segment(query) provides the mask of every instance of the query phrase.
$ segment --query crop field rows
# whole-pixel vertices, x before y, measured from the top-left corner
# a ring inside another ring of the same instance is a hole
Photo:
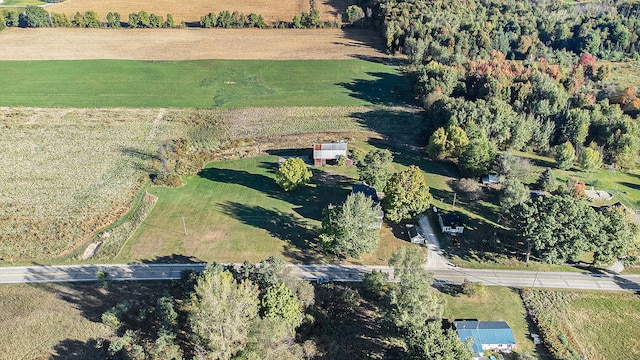
[[[0,113],[0,128],[4,129],[0,144],[0,206],[0,257],[6,261],[24,258],[42,259],[54,255],[60,255],[78,246],[88,235],[111,222],[126,212],[146,173],[152,166],[151,155],[157,145],[157,139],[166,136],[165,130],[174,132],[168,124],[163,124],[156,129],[156,137],[148,138],[158,110],[98,110],[92,111],[56,109],[22,109],[1,108]]]
[[[89,29],[63,28],[29,29],[8,28],[0,32],[0,60],[66,60],[99,59],[154,60],[189,60],[212,59],[245,60],[345,60],[357,58],[386,58],[378,33],[372,30],[348,29],[194,29],[187,30],[175,29]]]

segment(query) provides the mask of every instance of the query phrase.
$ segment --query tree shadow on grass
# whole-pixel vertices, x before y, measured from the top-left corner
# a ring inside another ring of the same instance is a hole
[[[205,168],[198,173],[198,176],[216,182],[241,185],[269,195],[273,195],[278,191],[279,187],[272,178],[259,174],[251,173],[247,171],[243,170],[212,168]]]
[[[123,317],[123,324],[126,324],[117,331],[117,335],[121,336],[127,328],[140,329],[138,335],[142,338],[155,339],[158,327],[154,316],[140,316],[150,308],[154,308],[158,298],[162,297],[165,292],[179,299],[183,293],[183,288],[180,282],[176,281],[120,281],[109,283],[102,287],[94,282],[70,283],[62,283],[58,284],[50,283],[32,285],[49,292],[79,310],[84,318],[90,321],[98,323],[102,322],[102,314],[116,305],[126,303],[129,309]],[[103,346],[99,348],[95,346],[103,339],[90,339],[85,342],[74,339],[66,339],[61,341],[52,348],[53,352],[49,359],[59,360],[66,359],[106,359],[105,352],[109,345],[109,341],[105,339]]]
[[[330,203],[335,204],[343,202],[349,192],[346,188],[351,182],[350,178],[340,175],[330,174],[322,170],[312,169],[313,175],[311,183],[289,192],[285,191],[276,184],[274,179],[265,175],[250,173],[243,170],[208,168],[199,172],[199,176],[213,181],[240,185],[260,192],[271,198],[283,201],[293,205],[294,211],[306,218],[321,221],[322,212]],[[263,167],[270,167],[267,162]]]
[[[206,262],[194,256],[190,256],[179,254],[173,254],[171,255],[163,256],[159,256],[154,258],[148,259],[141,259],[135,263],[148,264],[200,264]]]
[[[297,261],[304,262],[308,262],[322,257],[315,241],[317,234],[304,220],[297,217],[292,214],[283,212],[275,209],[267,209],[263,207],[247,205],[235,202],[226,202],[221,205],[221,211],[225,214],[239,220],[244,223],[253,227],[264,229],[272,236],[281,240],[294,247],[296,250],[290,249],[285,256],[292,258]]]
[[[376,79],[357,79],[348,83],[345,82],[336,84],[345,88],[350,92],[349,96],[368,102],[374,105],[382,105],[391,106],[412,104],[412,99],[408,81],[403,75],[390,73],[376,72],[369,72],[366,74]]]
[[[434,161],[427,159],[421,149],[409,148],[401,146],[397,146],[388,141],[376,139],[370,139],[368,143],[380,149],[386,149],[392,152],[394,157],[394,162],[406,166],[415,165],[427,173],[439,175],[451,179],[456,179],[460,176],[457,168],[453,163],[441,161]]]
[[[386,141],[393,144],[398,147],[409,148],[417,148],[423,146],[427,143],[427,138],[424,118],[422,112],[415,108],[401,107],[403,108],[380,108],[368,111],[356,112],[352,113],[351,117],[356,118],[360,125],[383,136]]]
[[[95,339],[90,339],[85,342],[74,339],[64,339],[53,347],[53,353],[49,358],[49,360],[62,360],[85,359],[106,359],[107,355],[105,347],[103,346],[98,347],[98,341]]]

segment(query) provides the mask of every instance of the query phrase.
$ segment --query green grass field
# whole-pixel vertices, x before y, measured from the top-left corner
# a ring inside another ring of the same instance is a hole
[[[75,61],[0,61],[0,69],[4,82],[11,85],[11,90],[0,95],[0,106],[69,107],[83,108],[88,107],[192,107],[199,108],[220,107],[337,106],[379,105],[405,103],[408,99],[408,84],[395,67],[362,60],[327,61],[323,60],[303,61],[230,61],[214,60],[192,61],[162,61],[79,60]]]
[[[186,185],[178,189],[162,188],[153,188],[148,191],[159,198],[154,208],[135,234],[125,245],[115,261],[136,261],[148,259],[168,259],[178,254],[200,260],[225,262],[258,261],[272,255],[278,255],[291,262],[332,262],[334,258],[321,252],[317,245],[322,210],[331,203],[338,204],[345,199],[350,190],[351,179],[341,175],[329,173],[323,169],[314,169],[314,176],[310,184],[304,188],[291,192],[285,192],[275,183],[274,173],[278,160],[278,156],[260,156],[244,159],[211,163],[197,175],[185,178]],[[381,242],[376,253],[367,255],[358,260],[352,259],[351,263],[385,264],[393,250],[406,242],[395,238],[388,229],[383,229]]]
[[[516,339],[516,352],[521,353],[526,352],[535,353],[535,346],[531,340],[528,325],[526,318],[526,311],[519,295],[515,290],[504,287],[486,287],[486,296],[475,298],[460,294],[456,296],[444,294],[447,304],[445,308],[444,316],[452,320],[457,319],[477,319],[483,321],[504,321],[508,323],[512,330]]]
[[[15,7],[26,6],[30,5],[39,6],[46,4],[46,2],[45,1],[37,0],[2,0],[4,1],[0,4],[0,8],[2,7],[6,7],[10,6]]]

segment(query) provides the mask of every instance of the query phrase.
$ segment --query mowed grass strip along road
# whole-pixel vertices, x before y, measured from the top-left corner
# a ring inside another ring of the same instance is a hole
[[[407,83],[398,72],[396,67],[363,60],[261,61],[236,61],[214,60],[190,61],[151,61],[88,60],[80,61],[0,61],[0,76],[7,87],[0,95],[0,106],[69,107],[193,107],[197,108],[224,107],[228,108],[274,106],[353,106],[379,104],[400,104],[407,101],[409,92]]]

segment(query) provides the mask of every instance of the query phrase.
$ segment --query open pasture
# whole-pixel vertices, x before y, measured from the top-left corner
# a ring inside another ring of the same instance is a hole
[[[188,30],[174,29],[98,29],[52,28],[30,29],[8,28],[0,32],[0,60],[76,60],[99,59],[144,60],[191,60],[214,59],[239,60],[345,60],[357,58],[386,58],[379,35],[374,30],[350,29],[193,29]]]
[[[525,290],[523,297],[530,313],[534,314],[541,335],[547,346],[556,358],[585,358],[598,360],[613,359],[636,359],[640,357],[640,339],[637,335],[640,331],[640,303],[636,294],[628,293],[623,293],[587,291],[581,292],[538,290],[531,291]]]
[[[196,175],[185,178],[186,186],[177,189],[163,188],[151,188],[149,192],[159,197],[154,208],[116,258],[115,262],[132,262],[150,259],[166,259],[178,254],[201,261],[240,262],[244,260],[256,262],[263,258],[275,255],[294,263],[331,263],[340,260],[323,252],[318,245],[318,234],[320,229],[322,212],[329,204],[341,204],[350,192],[352,179],[342,175],[332,173],[330,169],[315,169],[312,181],[305,187],[289,193],[285,192],[275,183],[274,172],[278,165],[278,156],[271,155],[211,163]],[[397,247],[410,244],[395,237],[385,225],[381,231],[381,240],[376,252],[365,255],[360,259],[345,259],[350,263],[384,265]]]
[[[408,100],[408,84],[396,67],[363,60],[334,61],[330,60],[296,61],[237,61],[215,60],[164,62],[108,60],[72,61],[0,61],[0,70],[6,83],[11,84],[11,91],[0,94],[0,106],[77,107],[184,107],[207,108],[211,107],[328,106],[349,106],[403,103]]]
[[[100,322],[100,312],[106,310],[110,305],[100,303],[109,295],[92,284],[73,285],[69,286],[52,284],[32,285],[28,284],[0,285],[0,349],[0,357],[7,360],[30,359],[70,359],[74,354],[76,358],[93,358],[91,354],[84,354],[79,346],[90,339],[107,338],[112,334],[112,330]]]
[[[47,8],[49,11],[66,14],[70,17],[78,11],[82,13],[91,10],[96,11],[104,22],[107,12],[119,12],[124,22],[129,14],[143,10],[149,13],[153,13],[165,17],[168,13],[173,15],[176,23],[185,22],[199,22],[201,16],[211,12],[219,13],[221,11],[226,10],[230,12],[237,11],[244,14],[255,13],[263,16],[267,22],[284,21],[290,21],[295,16],[300,16],[302,11],[309,12],[309,0],[284,0],[280,1],[264,0],[245,0],[241,1],[227,0],[156,0],[152,1],[136,0],[67,0]],[[348,6],[358,2],[351,0],[341,0],[335,1],[322,0],[314,2],[324,21],[332,21],[337,14],[342,14]]]
[[[0,128],[3,134],[0,140],[0,261],[5,264],[26,259],[40,261],[67,254],[81,245],[96,231],[126,213],[152,165],[150,154],[154,154],[158,140],[177,131],[171,125],[162,121],[162,110],[75,110],[53,109],[0,108]]]
[[[0,228],[0,264],[22,263],[30,261],[47,262],[81,251],[96,231],[111,223],[128,211],[142,183],[153,170],[153,160],[159,143],[164,139],[184,137],[192,130],[187,120],[192,109],[60,109],[0,108],[0,126],[3,136],[0,142]],[[325,131],[346,131],[345,135],[366,137],[376,135],[363,130],[374,129],[388,136],[395,136],[403,130],[388,119],[396,119],[405,125],[408,121],[420,122],[420,116],[414,109],[377,107],[344,107],[302,108],[284,107],[278,108],[217,109],[208,111],[209,115],[228,123],[231,137],[241,139],[253,138],[258,139],[254,144],[258,151],[284,147],[302,147],[324,137],[344,135],[328,135]],[[153,192],[171,192],[170,189],[153,188]],[[390,244],[384,251],[393,251]],[[257,254],[256,260],[267,256]],[[241,155],[239,150],[230,157]],[[190,221],[196,220],[185,213]],[[192,180],[187,180],[187,190]]]

